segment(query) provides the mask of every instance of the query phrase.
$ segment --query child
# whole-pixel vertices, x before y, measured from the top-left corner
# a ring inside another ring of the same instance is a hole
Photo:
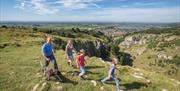
[[[109,80],[111,77],[116,83],[117,91],[123,91],[121,90],[120,89],[119,83],[120,83],[118,79],[116,78],[115,73],[116,65],[118,62],[119,61],[115,58],[112,58],[112,64],[108,72],[108,77],[107,77],[100,81],[104,84],[105,84],[105,81]]]
[[[83,77],[85,73],[85,58],[84,60],[85,55],[84,57],[85,53],[84,49],[82,49],[81,48],[80,53],[78,53],[76,58],[77,68],[80,68],[80,72],[81,72],[79,75],[80,79],[83,80],[84,78]]]

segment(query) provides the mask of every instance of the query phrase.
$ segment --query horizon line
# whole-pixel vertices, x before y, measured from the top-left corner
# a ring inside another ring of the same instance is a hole
[[[54,23],[52,22],[57,23],[161,23],[165,24],[172,23],[180,23],[180,21],[178,22],[135,22],[131,21],[127,22],[126,20],[126,22],[122,22],[110,21],[12,21],[14,20],[10,21],[12,20],[6,20],[8,21],[5,20],[1,21],[0,19],[0,23],[11,22],[9,23],[13,22],[11,23],[16,22],[21,22],[19,23],[23,22],[21,23],[25,22],[23,23],[30,22],[41,22],[41,23],[45,22],[43,23],[47,22],[51,22]]]

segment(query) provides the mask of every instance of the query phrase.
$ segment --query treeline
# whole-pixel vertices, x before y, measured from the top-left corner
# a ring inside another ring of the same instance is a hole
[[[152,28],[142,31],[137,31],[132,33],[134,34],[138,33],[142,33],[155,34],[159,34],[166,33],[170,33],[174,35],[180,35],[180,27],[175,26],[177,27],[165,28]]]
[[[104,40],[107,40],[108,38],[108,37],[104,35],[105,34],[99,31],[91,30],[76,28],[67,29],[61,28],[62,29],[54,28],[41,28],[33,27],[33,31],[37,31],[46,33],[54,35],[63,36],[61,37],[76,38],[84,38],[93,37],[100,38]]]

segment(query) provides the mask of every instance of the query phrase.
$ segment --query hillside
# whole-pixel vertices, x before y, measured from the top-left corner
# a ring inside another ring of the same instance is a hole
[[[86,80],[83,81],[78,78],[77,75],[79,71],[78,69],[73,69],[66,64],[63,46],[59,48],[57,46],[56,56],[57,62],[64,77],[65,82],[59,82],[53,78],[49,81],[45,80],[41,72],[41,68],[38,60],[44,60],[41,56],[41,45],[45,40],[45,36],[48,35],[53,36],[56,43],[61,43],[56,45],[62,45],[70,36],[63,36],[58,34],[54,34],[40,31],[35,31],[32,29],[28,29],[0,28],[0,75],[0,87],[1,91],[60,91],[80,91],[78,90],[85,91],[116,91],[116,89],[114,81],[110,81],[104,86],[99,83],[99,80],[103,78],[107,75],[107,71],[109,67],[109,61],[103,61],[94,55],[86,56],[87,64],[87,75],[85,76]],[[154,69],[150,70],[145,68],[147,62],[144,62],[146,58],[142,58],[145,56],[135,56],[133,64],[134,63],[132,67],[128,66],[124,66],[118,65],[118,68],[122,71],[116,71],[116,76],[120,79],[121,87],[122,89],[126,89],[128,91],[176,91],[180,90],[180,83],[177,78],[177,80],[173,79],[170,77],[160,73],[154,71]],[[80,33],[73,33],[75,41],[79,41],[82,45],[86,45],[87,42],[88,41],[93,41],[100,40],[107,41],[105,35],[99,36],[94,36],[89,34],[85,33],[81,33],[82,37],[77,37]],[[128,47],[123,49],[123,50],[132,54],[135,52],[131,52],[131,49],[142,48],[139,46],[145,46],[148,44],[146,43],[142,45],[138,45],[134,44]],[[168,49],[168,52],[172,52],[171,55],[174,59],[174,55],[179,55],[179,51],[172,49]],[[157,49],[152,49],[148,48],[146,52],[140,55],[148,55],[149,51]],[[137,60],[143,59],[141,58],[145,59],[138,63]],[[152,56],[150,60],[154,59]],[[88,46],[82,46],[83,48]],[[174,78],[179,76],[173,76]],[[129,36],[134,36],[137,34]],[[175,39],[179,37],[178,35]],[[89,43],[93,45],[95,44]],[[94,84],[94,80],[96,84]],[[179,75],[179,73],[176,74]]]
[[[133,60],[133,66],[147,70],[154,71],[158,73],[163,74],[167,76],[175,79],[180,80],[180,51],[179,53],[180,47],[180,28],[167,28],[165,29],[151,29],[144,31],[136,32],[132,33],[125,37],[124,41],[119,45],[121,50],[131,55]]]

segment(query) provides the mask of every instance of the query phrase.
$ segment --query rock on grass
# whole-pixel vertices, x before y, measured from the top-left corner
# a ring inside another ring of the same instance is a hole
[[[39,86],[39,83],[34,86],[32,91],[36,91]]]
[[[95,87],[97,84],[98,83],[94,80],[91,80],[91,84],[92,82]]]
[[[58,86],[56,87],[57,91],[62,90],[64,88],[62,86]]]
[[[99,90],[104,90],[104,86],[103,86],[99,88],[101,89]]]

